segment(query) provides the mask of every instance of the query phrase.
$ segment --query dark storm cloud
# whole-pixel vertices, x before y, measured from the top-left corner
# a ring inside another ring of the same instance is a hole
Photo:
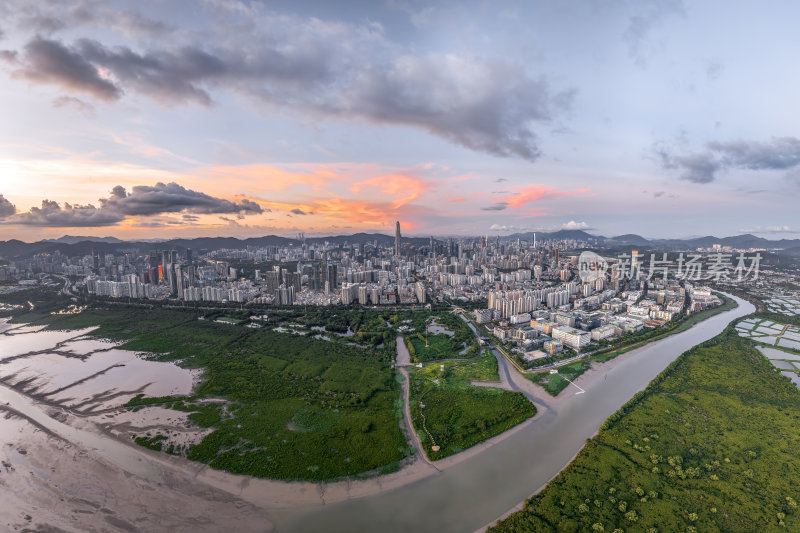
[[[134,186],[129,194],[122,186],[113,187],[110,197],[99,199],[99,208],[92,205],[72,205],[68,203],[60,204],[53,201],[43,200],[41,208],[35,207],[27,212],[17,213],[13,205],[0,194],[0,223],[19,225],[58,227],[95,227],[115,225],[129,217],[141,216],[146,217],[169,213],[183,213],[182,220],[168,219],[153,219],[145,222],[171,225],[195,222],[199,214],[234,214],[238,216],[265,212],[259,204],[246,199],[236,202],[218,198],[185,188],[175,183],[158,183],[153,186]]]
[[[533,161],[541,155],[538,126],[551,122],[571,107],[574,91],[554,89],[545,77],[532,76],[523,67],[506,61],[446,54],[403,55],[395,44],[386,40],[379,26],[250,13],[254,20],[220,21],[220,28],[231,29],[223,37],[209,39],[200,44],[180,32],[166,33],[159,47],[140,50],[127,46],[111,46],[90,38],[69,43],[36,37],[27,44],[17,75],[32,82],[56,85],[69,92],[79,91],[105,101],[119,99],[123,92],[141,94],[167,105],[193,103],[212,106],[214,90],[226,90],[245,95],[249,100],[279,111],[324,118],[360,119],[369,123],[402,125],[420,129],[469,149],[504,157],[518,157]],[[131,18],[127,24],[141,31],[151,23],[143,18]],[[99,14],[85,15],[98,21]]]
[[[800,165],[800,139],[789,137],[774,138],[769,142],[739,141],[728,141],[724,142],[714,141],[707,143],[704,151],[681,154],[662,143],[658,143],[653,147],[653,152],[664,169],[681,171],[680,178],[697,183],[708,183],[715,180],[719,172],[732,169],[755,170],[790,170]]]
[[[553,93],[545,79],[532,80],[519,69],[509,64],[476,60],[466,60],[443,56],[430,56],[422,58],[401,58],[384,71],[372,71],[360,76],[350,92],[346,94],[346,104],[351,111],[373,121],[401,124],[416,126],[468,148],[504,157],[514,156],[534,161],[541,153],[536,135],[532,128],[532,122],[545,122],[571,105],[572,92]]]
[[[0,218],[7,217],[16,214],[16,207],[8,200],[3,196],[5,195],[0,194]]]
[[[506,202],[498,202],[496,203],[486,207],[481,208],[481,210],[488,211],[499,211],[504,210],[508,207],[508,203]]]
[[[64,202],[63,206],[56,202],[43,199],[41,208],[33,207],[29,212],[19,213],[4,219],[4,223],[20,225],[51,227],[97,227],[114,225],[125,219],[124,215],[90,205],[72,205]]]
[[[14,75],[34,83],[55,84],[67,90],[82,92],[104,101],[118,100],[122,91],[110,81],[101,77],[96,67],[82,56],[78,51],[68,48],[59,42],[36,37],[26,45],[22,69],[14,71]]]
[[[173,182],[168,184],[158,183],[153,186],[134,186],[129,194],[122,186],[113,187],[110,198],[100,199],[101,208],[131,216],[150,215],[162,213],[181,212],[195,214],[241,213],[252,214],[262,213],[263,209],[257,203],[244,199],[239,202],[232,202],[224,199],[216,198],[201,192],[190,190]]]

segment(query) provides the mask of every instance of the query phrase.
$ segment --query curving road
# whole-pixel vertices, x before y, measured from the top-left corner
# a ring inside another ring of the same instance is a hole
[[[391,491],[333,504],[268,512],[278,531],[379,531],[383,533],[404,531],[460,532],[482,529],[537,491],[570,462],[588,438],[595,434],[599,425],[637,392],[642,389],[679,355],[693,346],[719,334],[731,320],[753,312],[755,307],[740,298],[733,297],[740,307],[712,317],[686,331],[652,343],[622,355],[607,364],[596,365],[574,382],[587,393],[577,395],[578,390],[571,386],[554,399],[507,366],[504,358],[500,357],[500,371],[515,390],[520,390],[537,405],[538,414],[508,437],[436,474]]]

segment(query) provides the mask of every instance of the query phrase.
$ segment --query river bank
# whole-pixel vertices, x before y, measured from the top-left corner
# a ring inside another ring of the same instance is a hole
[[[223,507],[217,511],[222,518],[234,510],[247,509],[248,530],[269,530],[274,524],[279,531],[351,531],[355,529],[394,531],[457,531],[472,530],[485,525],[531,495],[531,489],[545,484],[575,455],[586,439],[595,433],[600,423],[685,349],[715,335],[733,318],[751,312],[739,301],[740,307],[700,324],[690,330],[627,353],[582,375],[575,383],[587,392],[578,396],[565,391],[555,399],[505,365],[499,356],[501,378],[513,389],[524,393],[536,404],[538,415],[506,432],[456,455],[431,464],[418,457],[397,472],[373,478],[323,483],[273,481],[229,474],[161,453],[157,453],[125,442],[76,417],[62,418],[71,414],[29,399],[44,416],[39,422],[41,427],[21,432],[13,439],[3,433],[3,449],[31,448],[43,465],[58,459],[60,442],[99,465],[87,487],[98,494],[122,491],[111,508],[131,524],[137,510],[122,504],[125,492],[116,485],[129,478],[146,485],[148,491],[164,492],[163,501],[187,502],[203,491]],[[55,423],[57,417],[101,437],[100,446],[83,442]],[[49,474],[52,486],[66,486],[75,472],[66,468]],[[162,479],[148,479],[126,462],[153,464]],[[126,460],[102,455],[109,439],[125,447]],[[30,475],[25,483],[30,485],[47,477]],[[73,517],[95,524],[80,512]]]
[[[752,312],[753,306],[738,298],[739,307],[711,318],[688,330],[623,354],[607,363],[595,364],[575,382],[585,393],[572,386],[555,398],[506,366],[501,366],[500,373],[507,372],[511,384],[531,399],[539,411],[535,417],[519,425],[479,451],[448,466],[437,464],[443,472],[385,494],[314,508],[276,510],[269,513],[280,531],[305,531],[323,528],[327,531],[377,530],[386,531],[473,531],[486,526],[540,489],[575,456],[588,438],[595,434],[601,423],[687,349],[716,335],[732,320]]]

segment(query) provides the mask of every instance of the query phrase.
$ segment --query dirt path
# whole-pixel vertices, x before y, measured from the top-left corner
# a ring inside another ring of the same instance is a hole
[[[397,350],[397,357],[396,361],[398,364],[397,369],[404,378],[402,384],[404,401],[403,409],[406,428],[409,440],[415,448],[417,456],[432,467],[439,470],[427,457],[418,435],[414,429],[411,416],[410,405],[410,380],[408,372],[405,366],[400,366],[401,364],[406,365],[410,364],[410,355],[404,341],[403,336],[398,336],[396,340]]]

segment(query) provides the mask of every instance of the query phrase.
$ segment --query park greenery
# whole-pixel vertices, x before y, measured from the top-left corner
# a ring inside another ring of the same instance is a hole
[[[569,386],[570,382],[574,380],[590,368],[591,364],[588,359],[583,359],[558,367],[558,373],[554,374],[547,372],[528,373],[524,376],[531,381],[541,386],[552,396],[556,396],[563,390]]]
[[[586,358],[558,367],[558,374],[551,374],[547,372],[527,373],[525,377],[544,388],[551,396],[556,396],[563,390],[569,386],[569,381],[573,381],[591,367],[590,362],[603,363],[623,354],[674,334],[680,333],[687,330],[698,323],[737,306],[736,301],[719,293],[715,293],[722,301],[721,305],[675,319],[660,327],[644,329],[638,332],[627,334],[610,341],[601,341],[596,345],[600,348],[586,354]],[[557,362],[558,359],[541,358],[542,364]]]
[[[767,531],[797,531],[800,527],[800,489],[794,481],[800,472],[799,437],[796,429],[800,416],[800,390],[778,372],[746,339],[741,339],[731,327],[720,335],[685,352],[661,374],[602,425],[599,434],[588,442],[575,459],[540,492],[525,502],[524,507],[490,529],[497,532],[554,531],[729,531],[738,532]]]
[[[497,359],[488,351],[483,354],[465,320],[450,312],[301,307],[262,311],[230,308],[204,309],[96,301],[81,313],[70,315],[50,314],[72,301],[54,287],[33,289],[7,295],[17,306],[9,313],[15,322],[45,324],[54,329],[96,328],[91,335],[119,342],[121,347],[160,361],[173,361],[184,367],[202,369],[203,378],[191,395],[154,398],[139,395],[126,404],[132,410],[155,406],[186,412],[193,424],[213,430],[195,445],[173,446],[164,435],[153,433],[137,436],[134,442],[151,449],[184,456],[227,471],[277,479],[326,480],[393,471],[414,451],[404,439],[398,419],[402,415],[399,384],[391,368],[398,333],[417,338],[433,323],[454,334],[429,334],[429,339],[446,338],[448,343],[421,355],[438,361],[416,371],[421,377],[446,366],[441,388],[425,395],[431,432],[444,443],[436,458],[453,454],[512,427],[535,413],[535,408],[519,393],[470,385],[470,381],[499,381]],[[419,426],[418,401],[415,422],[424,442],[429,438]]]
[[[499,381],[496,357],[488,349],[472,360],[428,363],[421,368],[410,368],[410,405],[413,424],[428,457],[435,460],[454,454],[505,431],[535,414],[536,410],[523,394],[497,388],[472,386],[469,381]]]
[[[405,320],[403,325],[409,329],[406,333],[405,340],[412,362],[424,362],[460,358],[473,358],[480,354],[480,348],[474,338],[474,334],[465,321],[453,313],[441,313],[419,312],[413,314],[411,318]],[[447,333],[436,333],[430,332],[437,326],[443,328]]]

